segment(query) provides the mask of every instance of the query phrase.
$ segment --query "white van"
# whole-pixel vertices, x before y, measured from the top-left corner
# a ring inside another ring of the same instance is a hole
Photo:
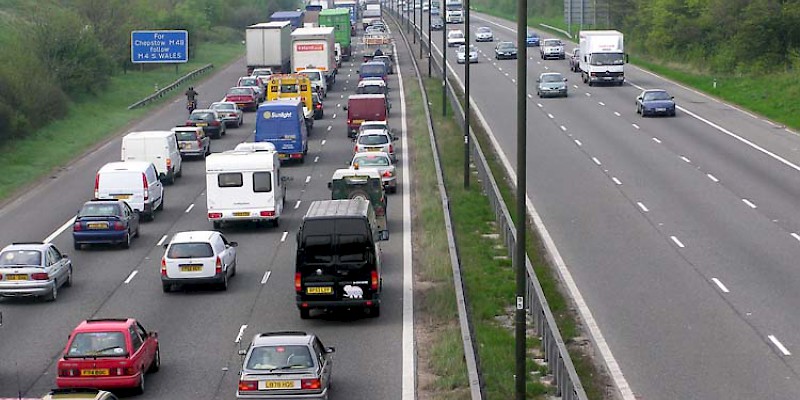
[[[145,131],[141,132],[132,132],[123,137],[121,149],[121,161],[145,161],[153,163],[158,173],[158,177],[166,183],[170,184],[174,183],[176,177],[182,176],[182,160],[176,137],[174,133],[170,131]]]
[[[215,229],[219,229],[223,222],[236,221],[270,221],[274,226],[278,226],[285,202],[285,187],[280,174],[280,163],[277,151],[248,149],[246,150],[235,150],[211,154],[206,158],[207,214]]]
[[[273,143],[267,142],[243,142],[236,145],[234,149],[236,151],[271,151],[275,153],[276,149]]]
[[[141,214],[144,218],[152,220],[156,210],[162,210],[164,193],[163,186],[158,177],[155,167],[152,163],[144,161],[125,161],[109,163],[103,166],[96,174],[94,196],[96,198],[110,198],[121,199],[127,202],[129,206]]]

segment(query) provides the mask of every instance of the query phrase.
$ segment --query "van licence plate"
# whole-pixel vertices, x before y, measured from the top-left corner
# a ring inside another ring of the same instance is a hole
[[[130,198],[131,196],[132,195],[125,194],[123,195],[114,195],[112,196],[116,199],[126,200]]]
[[[246,217],[250,216],[250,213],[248,212],[234,212],[233,215],[237,217]]]
[[[309,294],[332,294],[332,287],[307,287],[306,289],[306,293]]]
[[[179,267],[181,272],[198,272],[202,271],[203,266],[201,265],[180,265]]]

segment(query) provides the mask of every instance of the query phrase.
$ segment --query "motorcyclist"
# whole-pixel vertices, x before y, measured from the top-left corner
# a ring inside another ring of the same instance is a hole
[[[384,55],[381,49],[379,48],[374,51],[374,57],[381,56],[383,56]]]
[[[194,110],[196,107],[196,98],[199,94],[200,93],[196,92],[192,86],[190,86],[185,93],[185,95],[187,98],[187,108],[190,112]]]

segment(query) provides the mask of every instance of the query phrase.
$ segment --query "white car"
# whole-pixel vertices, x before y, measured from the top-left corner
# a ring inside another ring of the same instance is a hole
[[[391,157],[386,152],[373,151],[375,152],[360,152],[355,154],[349,166],[354,169],[357,164],[359,169],[364,168],[373,168],[377,170],[381,176],[382,183],[388,193],[397,193],[397,181],[396,170]]]
[[[362,80],[358,85],[356,89],[356,94],[381,94],[388,95],[388,93],[385,81],[381,80]]]
[[[162,288],[165,293],[171,291],[174,285],[197,284],[214,284],[223,290],[227,290],[229,278],[236,274],[236,249],[238,243],[229,241],[219,231],[187,231],[176,233],[172,238],[169,243],[164,245],[166,249],[161,261],[161,276]]]
[[[492,42],[493,40],[493,33],[491,29],[487,27],[479,27],[476,31],[476,39],[474,39],[478,42]]]
[[[461,45],[456,52],[457,58],[457,63],[461,64],[465,63],[466,53],[467,49],[465,45]],[[477,50],[474,45],[469,45],[469,63],[478,63],[478,55]]]
[[[308,77],[311,82],[313,90],[315,91],[323,98],[327,97],[327,83],[325,75],[323,71],[318,69],[306,69],[299,71],[299,73]]]
[[[560,39],[546,39],[541,42],[540,49],[540,55],[541,59],[547,59],[551,58],[560,59],[565,59],[565,52],[563,44]]]
[[[264,83],[268,82],[271,76],[274,74],[271,68],[255,68],[251,74],[251,76],[255,76],[261,78]]]
[[[447,43],[448,47],[456,47],[460,45],[465,45],[465,38],[464,33],[460,30],[450,30],[447,35]]]

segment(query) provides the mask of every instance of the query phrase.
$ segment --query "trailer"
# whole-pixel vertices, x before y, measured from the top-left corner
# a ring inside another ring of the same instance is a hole
[[[291,49],[291,24],[287,21],[279,21],[277,22],[260,23],[246,27],[246,55],[247,71],[250,75],[255,68],[269,68],[276,73],[285,73],[290,71]]]
[[[349,11],[343,8],[335,8],[321,11],[319,15],[319,23],[320,27],[333,27],[334,29],[335,42],[339,44],[341,48],[341,56],[343,60],[349,60],[351,56],[351,29]]]

